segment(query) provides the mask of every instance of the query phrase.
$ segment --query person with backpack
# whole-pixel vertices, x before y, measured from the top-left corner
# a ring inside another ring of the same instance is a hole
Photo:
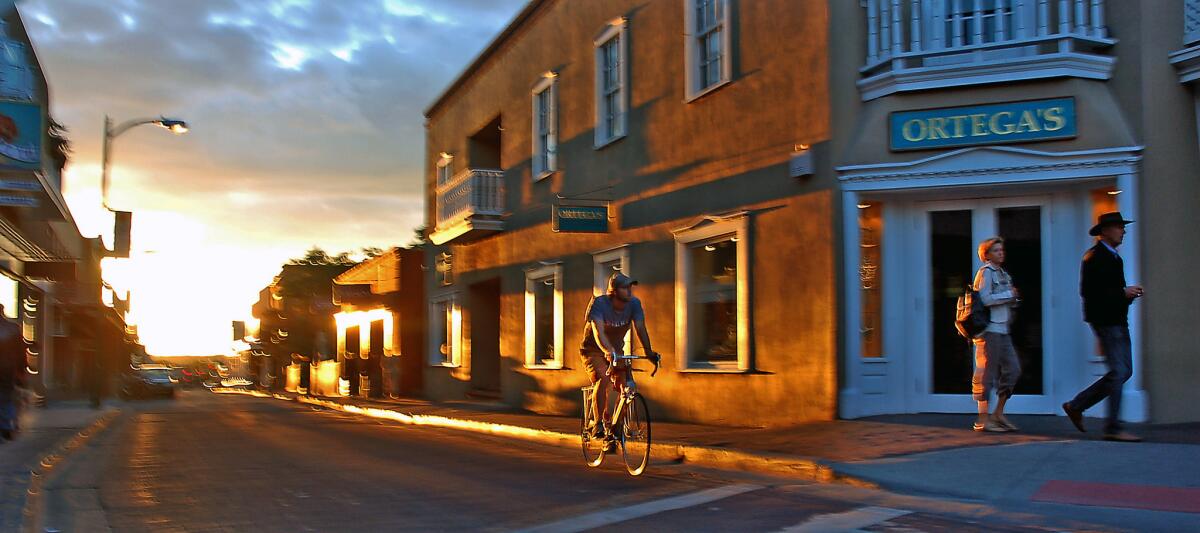
[[[978,405],[978,418],[972,427],[976,431],[999,432],[1015,431],[1019,429],[1005,417],[1004,410],[1006,403],[1011,396],[1021,373],[1020,363],[1010,336],[1010,327],[1014,315],[1013,310],[1019,302],[1019,294],[1009,274],[1002,266],[1005,259],[1004,240],[998,236],[983,241],[978,247],[979,259],[984,262],[974,278],[973,289],[988,312],[989,319],[986,328],[972,339],[975,346],[975,369],[972,379],[972,394]],[[997,397],[994,411],[989,415],[989,400],[994,389]]]

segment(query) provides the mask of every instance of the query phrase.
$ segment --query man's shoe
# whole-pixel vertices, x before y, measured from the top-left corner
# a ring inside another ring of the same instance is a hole
[[[1141,442],[1142,438],[1136,435],[1124,431],[1120,431],[1116,433],[1108,433],[1104,435],[1103,439],[1107,441],[1126,442]]]
[[[1069,402],[1062,404],[1062,409],[1069,419],[1080,432],[1086,432],[1083,423],[1082,416],[1082,412],[1071,407]]]
[[[10,441],[14,439],[14,431],[9,429],[0,429],[0,438]]]

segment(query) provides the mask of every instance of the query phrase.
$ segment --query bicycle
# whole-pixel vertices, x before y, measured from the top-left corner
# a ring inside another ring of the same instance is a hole
[[[651,440],[650,417],[645,399],[638,391],[633,375],[632,361],[644,358],[653,362],[654,368],[651,378],[657,373],[661,356],[652,356],[618,355],[613,362],[613,368],[622,367],[625,371],[625,382],[609,421],[605,439],[595,439],[592,430],[594,425],[593,386],[583,387],[583,412],[581,418],[581,442],[585,462],[591,467],[597,467],[602,464],[610,442],[615,441],[620,447],[627,470],[633,476],[640,475],[649,463]]]

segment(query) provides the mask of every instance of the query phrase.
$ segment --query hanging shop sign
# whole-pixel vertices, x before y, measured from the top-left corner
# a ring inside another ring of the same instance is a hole
[[[890,116],[890,144],[893,151],[914,150],[1072,138],[1077,135],[1077,120],[1074,97],[911,111],[893,112]]]
[[[560,205],[553,205],[553,231],[558,232],[593,233],[607,233],[609,229],[609,209],[607,204],[601,205]]]
[[[41,146],[44,129],[42,119],[42,111],[39,105],[7,101],[0,101],[0,169],[40,169]]]

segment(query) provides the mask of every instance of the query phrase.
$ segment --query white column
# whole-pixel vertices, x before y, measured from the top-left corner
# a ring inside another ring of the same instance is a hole
[[[1086,4],[1088,0],[1074,0],[1075,4],[1075,32],[1082,35],[1088,34],[1087,26],[1088,22],[1087,20],[1088,8]]]
[[[939,50],[947,47],[947,40],[944,21],[945,5],[946,0],[934,0],[931,7],[932,17],[932,49]]]
[[[903,40],[902,31],[903,27],[902,20],[902,5],[901,0],[892,0],[891,15],[892,25],[892,43],[891,48],[893,57],[903,52]]]
[[[963,17],[961,12],[962,10],[962,0],[952,0],[953,4],[949,17],[952,23],[953,37],[951,47],[962,47],[964,39],[962,24]]]
[[[911,39],[910,52],[920,52],[922,48],[921,40],[922,36],[920,25],[921,25],[921,4],[920,0],[911,0],[910,11],[909,17],[911,25],[910,34]]]
[[[1147,400],[1143,387],[1144,352],[1142,338],[1142,306],[1139,302],[1130,307],[1129,326],[1132,347],[1133,377],[1125,384],[1122,402],[1121,416],[1123,420],[1134,422],[1145,422],[1148,418]],[[1124,263],[1126,280],[1131,284],[1143,284],[1140,264],[1143,251],[1140,247],[1140,223],[1136,222],[1126,227],[1127,232],[1120,250]],[[1126,219],[1138,221],[1141,217],[1138,208],[1138,177],[1135,173],[1118,176],[1117,187],[1122,192],[1117,197],[1118,209]],[[1153,298],[1156,291],[1170,290],[1164,287],[1150,287],[1148,297]]]
[[[867,8],[868,24],[868,58],[869,62],[874,62],[879,56],[879,19],[878,15],[879,7],[878,0],[868,0]]]
[[[992,40],[996,42],[1008,40],[1008,30],[1006,25],[1005,12],[1006,3],[1005,0],[996,0],[995,13],[995,18],[996,22],[995,27],[995,33]],[[1007,2],[1011,7],[1011,0]]]
[[[1049,12],[1049,0],[1038,0],[1037,25],[1037,35],[1042,36],[1049,34],[1050,30],[1049,26],[1050,22]]]
[[[891,17],[890,0],[880,0],[880,43],[880,57],[889,57],[891,52]]]
[[[974,25],[971,45],[972,44],[982,44],[984,35],[983,30],[983,21],[982,17],[983,13],[983,0],[974,0],[974,6],[972,11],[973,25]]]
[[[861,295],[858,282],[858,271],[860,260],[860,230],[858,216],[858,194],[853,191],[842,191],[843,252],[843,268],[844,290],[843,300],[844,326],[843,334],[844,338],[843,366],[845,374],[844,387],[839,396],[839,415],[844,418],[855,418],[861,415],[861,366],[860,362],[861,348]]]
[[[1069,3],[1069,0],[1059,0],[1059,13],[1058,26],[1060,34],[1067,34],[1071,32],[1071,15]]]
[[[1017,39],[1023,39],[1028,37],[1027,17],[1028,11],[1032,9],[1028,6],[1032,6],[1031,0],[1014,0],[1013,15],[1013,28],[1010,33]]]
[[[1104,23],[1104,8],[1102,0],[1091,0],[1091,20],[1092,34],[1093,36],[1102,38],[1106,37],[1106,31]]]

